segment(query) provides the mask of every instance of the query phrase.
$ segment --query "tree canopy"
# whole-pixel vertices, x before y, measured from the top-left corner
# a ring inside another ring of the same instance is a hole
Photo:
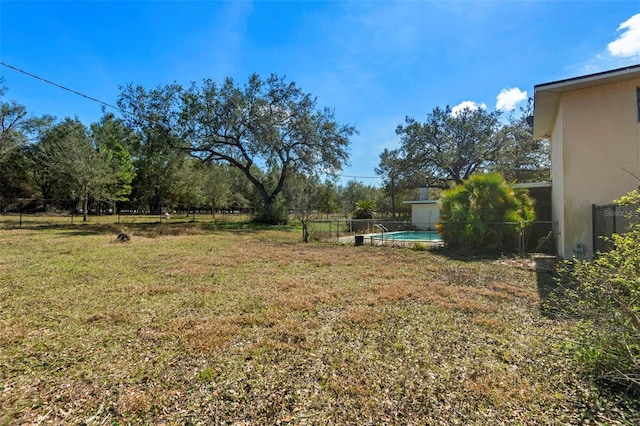
[[[436,107],[427,117],[426,121],[422,123],[410,117],[405,118],[405,123],[397,127],[396,132],[401,137],[401,155],[407,165],[413,172],[422,176],[433,184],[451,180],[456,183],[460,183],[474,173],[482,170],[496,159],[502,145],[501,140],[496,139],[496,134],[500,124],[499,120],[500,112],[489,112],[483,109],[466,109],[454,115],[448,105],[445,109]]]
[[[44,132],[38,142],[32,146],[29,155],[34,165],[33,182],[39,186],[45,198],[53,198],[55,193],[64,197],[79,200],[83,203],[83,217],[87,220],[89,197],[105,202],[114,202],[120,200],[126,200],[131,190],[131,182],[134,172],[129,153],[123,145],[123,134],[128,133],[112,116],[106,115],[101,122],[93,125],[90,132],[78,119],[67,118]]]
[[[445,189],[476,172],[500,171],[509,182],[542,180],[549,175],[548,143],[532,140],[529,122],[531,103],[517,116],[503,117],[499,111],[470,110],[454,113],[450,107],[434,109],[423,123],[409,116],[396,130],[401,142],[399,149],[382,151],[376,173],[382,177],[383,188],[373,188],[355,181],[342,186],[322,181],[322,175],[334,176],[348,163],[350,138],[356,131],[355,126],[338,123],[332,108],[319,108],[315,98],[301,90],[296,84],[274,74],[264,79],[254,73],[243,85],[229,78],[218,84],[210,79],[184,87],[171,83],[152,89],[131,85],[122,88],[118,103],[124,114],[121,120],[110,114],[87,127],[76,119],[68,118],[56,124],[53,117],[31,118],[19,103],[2,101],[0,137],[0,192],[3,205],[16,206],[22,199],[41,197],[41,204],[33,203],[34,208],[48,209],[50,201],[56,202],[55,208],[94,209],[98,212],[115,204],[130,211],[147,211],[157,214],[167,210],[206,209],[211,211],[252,210],[256,219],[271,223],[283,222],[292,210],[307,215],[337,212],[352,214],[359,200],[373,200],[380,212],[408,214],[409,208],[396,201],[415,197],[416,188],[425,184]],[[78,207],[80,200],[90,206]]]
[[[442,108],[438,107],[428,114],[425,121],[421,122],[411,117],[407,117],[404,123],[397,127],[396,132],[400,139],[400,148],[393,150],[385,150],[380,156],[380,162],[376,172],[385,178],[386,182],[400,180],[404,186],[425,184],[436,187],[447,188],[452,183],[459,184],[475,173],[497,171],[511,181],[532,181],[548,179],[550,161],[547,141],[537,141],[532,139],[532,131],[528,118],[531,114],[532,105],[530,101],[519,115],[512,115],[505,120],[500,111],[488,111],[484,109],[467,109],[454,113],[449,106]]]
[[[310,174],[339,171],[347,163],[349,139],[356,131],[355,126],[337,123],[332,108],[318,109],[316,99],[301,90],[296,84],[274,74],[265,80],[254,73],[244,86],[239,86],[229,77],[221,85],[207,78],[200,86],[194,83],[186,89],[176,84],[162,86],[152,90],[130,85],[123,88],[117,104],[128,113],[129,121],[141,132],[163,132],[169,136],[164,140],[204,161],[220,161],[240,170],[257,190],[267,211],[273,206],[287,179],[293,172]]]
[[[26,108],[15,100],[4,100],[7,89],[3,84],[3,80],[0,76],[0,183],[9,186],[7,180],[11,180],[7,177],[6,168],[11,167],[11,163],[17,161],[11,157],[17,153],[27,145],[30,140],[50,126],[54,119],[50,116],[35,117],[29,116]]]
[[[127,201],[132,189],[131,184],[135,176],[135,169],[130,151],[135,142],[136,138],[132,131],[120,120],[115,118],[114,114],[105,114],[99,122],[90,125],[91,135],[95,149],[101,153],[108,169],[107,178],[100,192],[100,198],[111,201]]]

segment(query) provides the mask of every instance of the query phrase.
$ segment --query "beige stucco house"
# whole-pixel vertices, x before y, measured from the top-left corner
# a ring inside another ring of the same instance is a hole
[[[606,204],[640,186],[640,65],[558,81],[535,85],[534,104],[534,138],[549,138],[551,143],[552,217],[557,253],[562,258],[582,257],[587,258],[593,257],[594,245],[592,206]]]

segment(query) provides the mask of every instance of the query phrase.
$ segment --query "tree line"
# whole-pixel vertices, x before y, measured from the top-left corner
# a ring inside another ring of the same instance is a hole
[[[401,148],[383,151],[376,172],[383,181],[382,187],[352,181],[340,186],[335,178],[348,163],[350,137],[357,133],[355,125],[338,123],[331,108],[319,108],[313,96],[275,74],[264,79],[254,73],[243,85],[228,77],[221,84],[207,79],[187,87],[171,84],[150,89],[131,84],[122,87],[118,100],[119,116],[105,110],[99,121],[86,126],[76,117],[59,120],[49,115],[34,118],[18,101],[5,101],[6,87],[0,87],[0,200],[39,198],[43,202],[30,208],[44,211],[59,208],[53,200],[73,200],[73,207],[84,214],[134,210],[159,214],[165,211],[203,209],[211,211],[252,209],[260,222],[283,223],[292,211],[307,214],[353,213],[359,201],[373,202],[378,210],[394,215],[407,215],[401,200],[415,199],[418,185],[444,188],[478,171],[495,170],[503,172],[508,179],[537,178],[548,174],[548,152],[543,142],[532,141],[527,111],[505,123],[498,112],[467,110],[454,115],[449,108],[436,108],[423,124],[409,117],[397,129]],[[11,203],[5,201],[4,208],[11,209]]]

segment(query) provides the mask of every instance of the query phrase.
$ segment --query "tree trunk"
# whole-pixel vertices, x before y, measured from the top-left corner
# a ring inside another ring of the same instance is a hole
[[[88,196],[86,193],[85,196],[83,198],[83,222],[87,222],[88,218],[88,207],[89,205],[88,200]]]

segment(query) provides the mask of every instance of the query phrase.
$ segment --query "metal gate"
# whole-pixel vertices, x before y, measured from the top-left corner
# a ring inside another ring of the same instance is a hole
[[[610,251],[613,247],[610,237],[614,234],[621,234],[627,232],[633,224],[639,224],[637,206],[622,206],[614,204],[601,205],[599,206],[594,204],[592,207],[593,233],[593,243],[594,253]]]

